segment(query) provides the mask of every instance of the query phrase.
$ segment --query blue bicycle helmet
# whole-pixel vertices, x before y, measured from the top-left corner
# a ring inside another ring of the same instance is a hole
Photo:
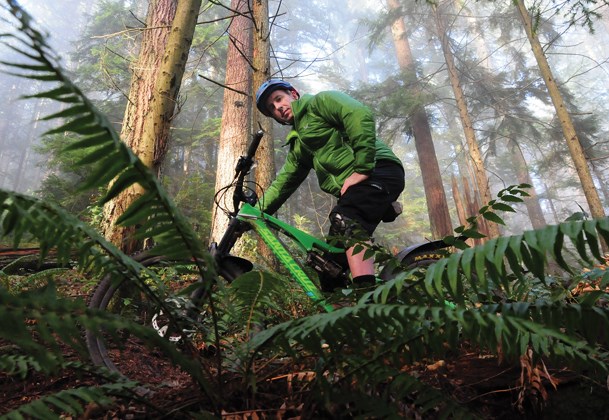
[[[270,79],[263,83],[259,88],[256,93],[256,105],[259,111],[266,116],[269,117],[272,115],[267,111],[265,103],[268,97],[272,92],[278,89],[283,89],[297,92],[295,88],[288,82],[282,80],[276,79]]]

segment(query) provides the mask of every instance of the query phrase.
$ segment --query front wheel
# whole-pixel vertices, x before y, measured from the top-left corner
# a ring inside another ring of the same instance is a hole
[[[186,335],[196,346],[201,339],[200,326],[204,324],[204,319],[207,314],[203,306],[195,308],[192,303],[194,294],[197,302],[204,302],[208,288],[194,286],[195,290],[191,296],[177,293],[190,285],[199,281],[199,276],[189,263],[169,264],[158,257],[151,258],[143,254],[135,257],[140,263],[156,272],[156,279],[143,279],[143,285],[139,285],[125,278],[122,279],[107,275],[99,282],[89,300],[88,307],[117,315],[117,323],[111,322],[101,331],[86,331],[86,342],[92,362],[118,372],[129,378],[144,383],[154,384],[186,380],[188,375],[172,364],[161,350],[152,346],[138,334],[134,333],[124,320],[152,328],[158,335],[179,346],[182,339]],[[168,312],[179,318],[182,325],[197,325],[194,329],[183,328],[178,332],[174,326],[176,322],[169,322]]]

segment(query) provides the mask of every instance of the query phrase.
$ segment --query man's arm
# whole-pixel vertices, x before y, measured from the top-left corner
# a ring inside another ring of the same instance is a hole
[[[310,170],[307,166],[302,163],[297,161],[293,153],[289,152],[285,164],[281,169],[276,178],[267,189],[259,201],[259,204],[262,211],[268,214],[274,214],[294,192],[306,178]]]

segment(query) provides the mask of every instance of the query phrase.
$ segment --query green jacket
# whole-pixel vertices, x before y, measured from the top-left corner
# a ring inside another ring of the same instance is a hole
[[[400,161],[388,146],[376,138],[376,131],[374,119],[370,110],[362,104],[344,93],[333,91],[327,91],[313,95],[303,95],[291,104],[294,117],[294,125],[287,137],[287,143],[290,148],[284,165],[273,182],[266,191],[260,202],[264,211],[271,214],[278,210],[304,180],[312,168],[316,173],[321,190],[338,197],[345,179],[355,172],[363,174],[371,173],[377,160],[384,159],[393,161],[401,165]]]

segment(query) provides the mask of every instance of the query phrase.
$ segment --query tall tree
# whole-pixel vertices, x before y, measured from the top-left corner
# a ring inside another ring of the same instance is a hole
[[[252,97],[255,97],[255,93],[259,86],[270,77],[271,73],[270,54],[270,33],[268,0],[253,0],[252,5],[253,39],[253,48],[252,63],[253,67],[252,84]],[[267,137],[266,141],[262,143],[257,153],[257,158],[260,167],[265,169],[262,171],[256,171],[256,182],[262,189],[266,189],[270,184],[275,174],[274,152],[272,122],[270,118],[265,117],[257,110],[253,112],[252,119],[253,129],[257,131],[260,126],[265,133]]]
[[[411,112],[411,128],[414,135],[415,143],[423,180],[432,235],[436,239],[452,234],[452,226],[445,192],[436,154],[428,118],[425,110],[418,100]],[[397,15],[390,26],[399,66],[408,80],[412,81],[416,80],[416,69],[404,21],[401,15],[399,0],[387,0],[389,10]]]
[[[180,87],[202,0],[154,0],[150,2],[138,60],[134,68],[128,103],[123,122],[122,137],[148,167],[158,171],[166,151],[170,125],[175,110]],[[130,254],[135,251],[138,245],[132,238],[133,232],[115,225],[116,220],[123,214],[124,210],[140,196],[142,191],[139,187],[132,187],[107,204],[104,210],[104,233],[107,238]]]
[[[508,139],[508,148],[511,157],[511,161],[514,165],[519,183],[533,185],[525,158],[520,145],[512,139]],[[529,192],[529,197],[524,198],[524,201],[533,229],[540,229],[546,226],[546,221],[543,212],[541,208],[535,188],[532,188]]]
[[[605,217],[605,212],[598,193],[594,184],[586,158],[573,123],[543,50],[541,43],[535,31],[532,18],[522,0],[515,0],[514,3],[518,11],[534,55],[551,98],[562,128],[563,134],[568,146],[569,151],[581,183],[591,214],[593,218],[600,218]]]
[[[250,63],[251,59],[252,39],[251,22],[247,15],[249,9],[248,0],[231,0],[231,8],[234,14],[232,18],[228,29],[229,43],[226,65],[226,70],[222,122],[218,148],[215,190],[218,192],[233,181],[235,166],[239,157],[245,154],[249,136],[251,102],[250,104],[251,81]],[[223,208],[232,210],[232,202],[226,193],[219,205],[214,207],[212,214],[211,241],[218,241],[228,225],[228,219],[219,209]]]
[[[252,97],[255,97],[255,92],[262,83],[271,77],[270,50],[269,0],[252,0],[253,50],[252,63],[253,67],[252,86]],[[253,106],[252,123],[254,132],[260,128],[265,132],[266,140],[262,142],[257,152],[258,167],[264,170],[255,170],[255,182],[264,191],[271,183],[276,173],[274,150],[273,125],[271,119],[264,116]],[[258,238],[258,250],[263,259],[273,265],[277,262],[272,253],[261,238]]]
[[[481,151],[476,136],[463,90],[461,86],[460,76],[455,63],[455,59],[452,51],[448,34],[448,28],[446,24],[444,15],[440,12],[438,6],[432,4],[433,16],[437,30],[437,34],[440,39],[442,48],[448,71],[451,84],[457,105],[461,122],[468,148],[469,157],[473,166],[478,189],[483,205],[487,203],[492,199],[488,180]],[[496,223],[488,223],[488,237],[494,238],[499,236],[499,229]]]

